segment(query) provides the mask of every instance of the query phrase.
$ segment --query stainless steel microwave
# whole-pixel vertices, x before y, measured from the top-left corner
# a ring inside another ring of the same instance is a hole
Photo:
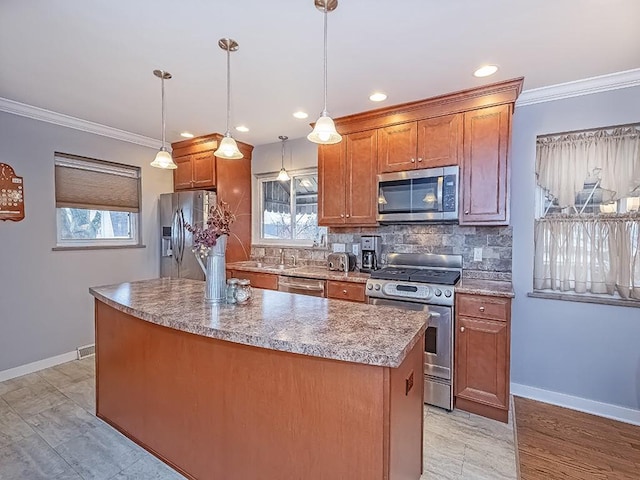
[[[459,167],[454,165],[448,167],[427,169],[381,174],[377,175],[378,189],[378,205],[377,220],[381,223],[402,223],[432,221],[458,221],[458,201]]]

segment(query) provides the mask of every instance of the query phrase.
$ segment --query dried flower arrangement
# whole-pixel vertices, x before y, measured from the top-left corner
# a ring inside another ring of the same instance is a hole
[[[206,226],[201,227],[192,225],[186,223],[185,228],[193,234],[194,252],[198,251],[204,255],[210,248],[215,246],[219,237],[223,235],[229,235],[231,226],[235,219],[235,215],[230,211],[227,203],[220,201],[216,205],[212,205],[209,209],[208,217],[206,222]]]

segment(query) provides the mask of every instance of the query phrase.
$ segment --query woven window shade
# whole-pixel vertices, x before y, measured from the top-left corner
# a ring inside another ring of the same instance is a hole
[[[56,208],[79,208],[99,210],[138,212],[140,208],[139,193],[140,181],[138,168],[85,159],[79,159],[73,156],[62,156],[58,154],[56,158],[55,173]]]

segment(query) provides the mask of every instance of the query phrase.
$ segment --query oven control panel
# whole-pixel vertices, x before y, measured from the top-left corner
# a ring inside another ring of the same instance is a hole
[[[453,287],[442,285],[425,284],[414,282],[403,282],[375,279],[368,279],[365,291],[366,295],[370,297],[403,300],[440,305],[453,305]]]

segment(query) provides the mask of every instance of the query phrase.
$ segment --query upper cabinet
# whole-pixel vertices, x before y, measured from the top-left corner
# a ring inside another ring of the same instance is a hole
[[[378,194],[375,174],[380,173],[397,172],[456,165],[460,165],[459,223],[463,225],[505,225],[509,223],[509,154],[511,131],[511,119],[515,102],[522,88],[523,77],[473,89],[335,119],[336,128],[345,138],[340,144],[319,147],[319,174],[324,184],[319,193],[320,224],[329,226],[360,225],[375,225],[376,210]]]
[[[174,191],[203,189],[216,191],[218,201],[226,202],[236,218],[231,227],[231,234],[228,240],[225,257],[227,262],[245,261],[249,259],[251,244],[251,159],[253,147],[238,141],[238,146],[244,157],[240,159],[231,160],[215,157],[213,153],[217,148],[219,142],[223,136],[219,134],[212,134],[184,141],[173,143],[173,158],[178,168],[173,171],[174,177]]]
[[[462,138],[462,115],[457,114],[430,118],[416,122],[408,122],[379,129],[378,146],[379,169],[380,173],[395,172],[416,169],[439,167],[458,164],[461,150]]]
[[[345,135],[341,143],[330,145],[323,145],[319,147],[318,165],[319,199],[319,225],[328,226],[336,226],[355,225],[364,226],[376,224],[376,200],[377,148],[377,134],[376,130]]]
[[[461,214],[458,221],[462,225],[496,225],[509,223],[509,171],[508,152],[510,142],[512,107],[508,104],[466,112],[464,116],[464,150],[461,174]]]

